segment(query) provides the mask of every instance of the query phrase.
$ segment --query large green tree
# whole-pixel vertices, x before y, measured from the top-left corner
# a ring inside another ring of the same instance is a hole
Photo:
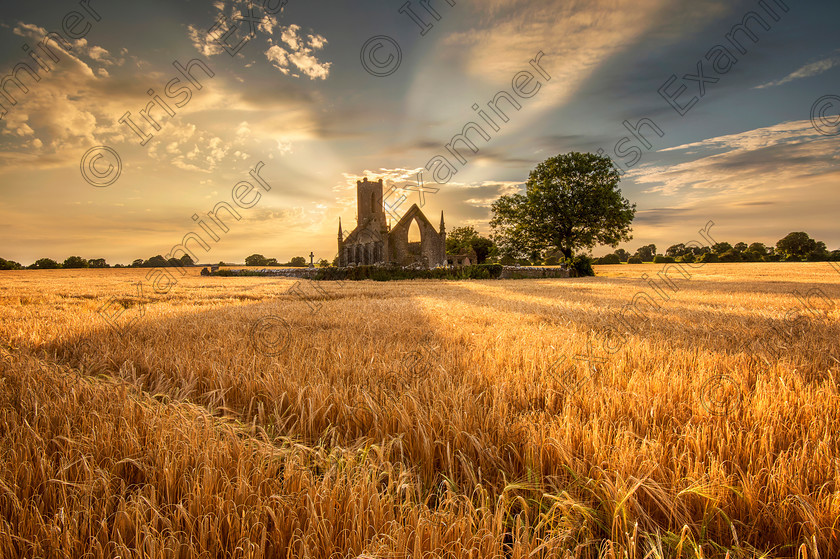
[[[492,206],[493,218],[491,222],[495,239],[504,253],[512,256],[559,249],[566,258],[571,258],[577,250],[593,248],[597,244],[616,246],[631,239],[631,223],[635,213],[635,206],[622,196],[619,187],[619,174],[609,157],[589,153],[573,152],[550,158],[541,163],[530,173],[525,194],[502,195]]]

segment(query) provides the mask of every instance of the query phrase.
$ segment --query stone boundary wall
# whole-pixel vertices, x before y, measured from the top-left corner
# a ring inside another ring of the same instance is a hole
[[[226,272],[229,272],[233,275],[239,275],[238,272],[243,271],[243,275],[264,276],[274,276],[300,278],[309,278],[324,268],[305,268],[283,269],[250,268],[242,267],[243,268],[225,269]]]
[[[568,278],[572,275],[567,267],[526,267],[504,266],[498,279],[546,278]],[[239,271],[243,271],[243,276],[285,277],[310,279],[318,273],[323,272],[326,268],[294,268],[280,269],[239,268],[227,271],[232,275],[237,276]]]
[[[538,278],[566,278],[570,277],[570,272],[568,268],[562,267],[543,268],[539,267],[523,267],[505,266],[499,278],[500,279]]]

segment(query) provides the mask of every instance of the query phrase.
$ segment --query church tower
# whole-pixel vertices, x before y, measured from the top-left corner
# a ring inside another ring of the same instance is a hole
[[[383,203],[383,183],[382,178],[375,182],[369,182],[366,176],[363,181],[357,181],[357,226],[360,226],[370,218],[376,218],[380,225],[385,225],[386,221]]]

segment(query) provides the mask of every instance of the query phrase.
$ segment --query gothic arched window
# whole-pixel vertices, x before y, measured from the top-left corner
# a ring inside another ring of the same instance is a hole
[[[408,231],[407,237],[408,243],[419,242],[423,239],[422,238],[420,227],[417,219],[416,218],[411,221]]]

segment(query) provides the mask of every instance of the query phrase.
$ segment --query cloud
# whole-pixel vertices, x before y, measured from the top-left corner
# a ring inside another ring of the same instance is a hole
[[[472,29],[452,34],[445,39],[444,44],[456,64],[471,76],[495,82],[508,82],[518,71],[523,70],[539,50],[545,53],[541,65],[552,78],[547,84],[552,88],[552,94],[537,97],[539,105],[558,105],[568,100],[575,90],[608,58],[629,48],[648,33],[654,31],[662,35],[661,25],[664,18],[668,26],[680,28],[679,22],[691,19],[694,26],[719,15],[725,8],[715,1],[700,2],[675,12],[666,0],[641,0],[631,3],[619,3],[609,0],[593,0],[589,2],[568,2],[564,0],[488,0],[481,3]]]
[[[672,224],[681,220],[694,221],[699,221],[703,216],[698,214],[695,208],[668,207],[666,208],[655,208],[638,210],[635,217],[635,222],[640,225],[657,226]]]
[[[285,28],[281,33],[281,40],[285,43],[293,50],[298,50],[302,48],[301,40],[298,34],[300,27],[296,25],[292,25]]]
[[[152,116],[163,127],[145,147],[139,147],[138,136],[117,120],[129,110],[134,121],[151,132],[138,113],[149,103],[148,88],[159,94],[176,71],[167,63],[163,66],[132,56],[132,64],[123,64],[130,54],[123,48],[115,58],[105,48],[80,40],[72,43],[68,51],[56,48],[57,62],[49,61],[49,71],[35,66],[39,81],[23,76],[28,93],[10,86],[6,88],[14,98],[14,104],[0,96],[8,111],[0,122],[0,171],[7,173],[23,168],[31,171],[59,167],[78,168],[80,154],[93,145],[111,145],[120,151],[125,147],[181,169],[204,172],[225,170],[224,163],[243,159],[243,154],[258,152],[270,157],[277,153],[288,153],[293,149],[292,142],[316,137],[320,128],[317,117],[318,94],[290,86],[279,95],[276,88],[240,87],[217,72],[211,87],[195,90],[187,105],[176,108],[177,116],[171,117],[159,109],[153,109]],[[46,33],[46,29],[20,21],[12,31],[17,35],[37,43]],[[206,133],[187,142],[183,135],[197,126]]]
[[[266,15],[261,21],[258,27],[259,31],[267,35],[271,36],[274,32],[274,28],[279,24],[276,17],[272,15]]]
[[[789,74],[780,80],[773,81],[754,87],[758,89],[779,86],[798,79],[802,79],[819,75],[827,71],[836,66],[840,65],[840,57],[832,57],[808,64]]]
[[[78,60],[82,57],[86,57],[94,61],[106,64],[114,64],[116,61],[107,50],[99,46],[93,45],[89,45],[87,39],[84,38],[76,40],[70,40],[71,50],[71,56]],[[49,33],[46,29],[36,25],[19,22],[12,30],[13,34],[17,35],[35,42],[42,40]]]
[[[323,36],[310,34],[303,38],[299,33],[300,27],[294,24],[284,28],[281,32],[281,39],[285,47],[276,44],[269,47],[265,53],[266,57],[272,64],[276,68],[286,75],[299,76],[291,72],[292,65],[312,80],[319,79],[327,79],[332,62],[320,62],[314,52],[323,48],[328,42]]]
[[[372,181],[376,181],[382,179],[385,185],[395,184],[401,186],[408,182],[417,183],[417,174],[425,169],[421,167],[411,169],[405,168],[380,168],[377,170],[366,169],[359,174],[347,172],[342,173],[343,178],[343,182],[334,187],[332,191],[341,192],[353,192],[352,204],[355,204],[355,195],[356,181],[366,179]]]
[[[84,38],[70,43],[69,50],[57,47],[53,50],[58,60],[44,59],[47,69],[26,61],[39,78],[36,82],[29,76],[22,77],[28,91],[7,87],[1,99],[8,110],[0,123],[0,158],[8,170],[24,162],[35,167],[52,167],[71,156],[66,153],[58,157],[58,151],[66,151],[96,142],[100,129],[98,125],[109,98],[100,99],[101,88],[109,74],[100,64],[115,65],[115,60],[105,48],[89,44]],[[34,42],[40,41],[48,31],[36,25],[19,22],[12,30],[14,34]],[[26,155],[35,155],[31,161]],[[14,153],[24,150],[27,154]],[[24,138],[16,141],[12,138]]]
[[[288,75],[290,74],[288,54],[284,49],[276,45],[272,45],[265,53],[266,57],[272,64],[276,68],[280,70],[283,74]]]
[[[522,182],[510,181],[484,181],[476,183],[466,183],[451,185],[447,185],[453,192],[462,195],[470,195],[471,197],[463,200],[463,204],[488,210],[497,199],[504,195],[509,195],[522,192],[524,185]]]
[[[212,5],[216,12],[216,23],[209,30],[201,29],[193,25],[187,25],[187,36],[198,52],[207,57],[217,56],[227,51],[222,43],[226,43],[231,50],[239,48],[238,56],[242,55],[249,42],[257,40],[259,34],[267,40],[268,48],[263,51],[268,61],[285,75],[299,78],[301,74],[313,79],[327,79],[332,63],[319,60],[314,51],[322,50],[328,42],[326,38],[316,33],[310,33],[304,36],[300,34],[301,26],[294,24],[280,27],[276,16],[254,8],[249,0],[233,0],[229,2],[216,2]],[[260,34],[252,33],[252,20],[255,16],[260,18],[255,28]],[[279,38],[274,37],[279,33]]]
[[[824,136],[814,130],[810,121],[793,121],[659,150],[677,158],[690,159],[679,163],[646,165],[629,172],[627,176],[637,184],[652,185],[644,193],[680,194],[689,198],[702,192],[704,197],[713,196],[743,197],[757,193],[767,193],[804,188],[815,180],[822,180],[840,174],[840,155],[834,138]]]
[[[259,8],[254,8],[252,0],[220,0],[212,3],[212,7],[215,11],[214,18],[213,33],[208,29],[201,29],[192,25],[187,26],[188,37],[197,51],[205,56],[210,57],[226,52],[221,42],[226,42],[232,49],[243,40],[252,40],[256,37],[251,33],[252,18],[260,17],[255,29],[271,38],[277,23],[277,14],[270,14]],[[286,9],[283,5],[280,13]],[[225,34],[224,40],[220,37]]]
[[[206,30],[200,29],[192,25],[187,25],[188,38],[199,53],[206,57],[211,57],[225,52],[223,47],[208,34]]]
[[[163,144],[154,143],[149,146],[148,152],[151,157],[160,161],[168,161],[178,169],[208,173],[215,170],[225,159],[235,145],[243,144],[243,136],[234,136],[234,142],[225,142],[219,137],[212,133],[200,130],[193,124],[184,124],[177,118],[166,123],[160,133],[162,138],[169,140],[162,152],[158,149]]]
[[[101,62],[105,64],[114,64],[114,59],[107,50],[101,47],[97,46],[92,46],[88,51],[89,56],[94,60]]]
[[[327,43],[325,38],[319,35],[313,35],[309,34],[307,38],[310,44],[313,49],[318,50],[322,49]]]

